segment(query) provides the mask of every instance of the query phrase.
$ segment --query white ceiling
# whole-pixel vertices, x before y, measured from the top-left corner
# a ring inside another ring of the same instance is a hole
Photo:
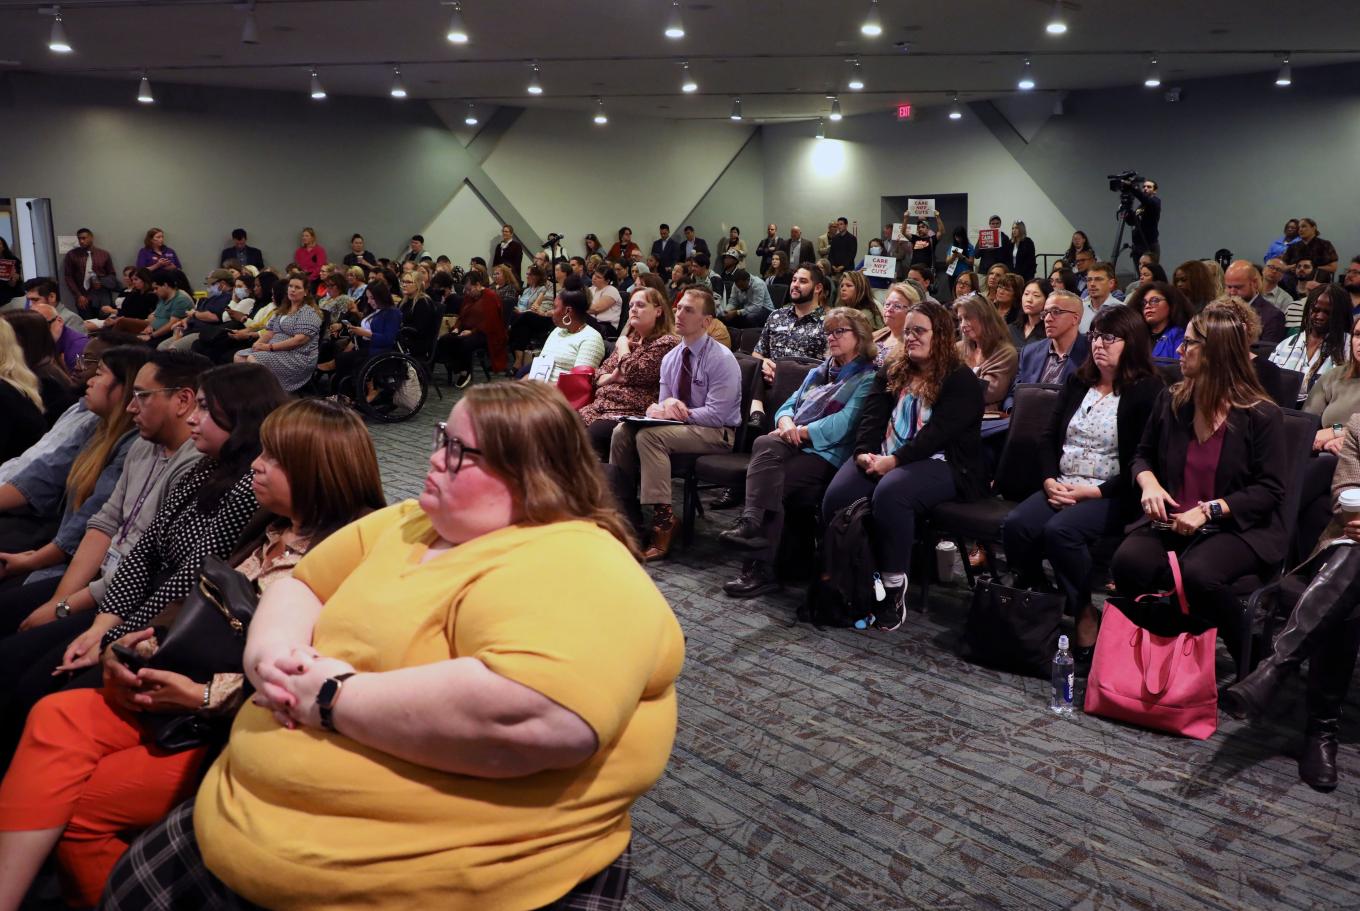
[[[889,110],[902,101],[924,106],[947,102],[955,91],[965,101],[1012,94],[1026,54],[1040,90],[1065,90],[1142,84],[1150,54],[1156,54],[1165,88],[1196,77],[1257,73],[1268,91],[1282,54],[1291,51],[1296,84],[1307,81],[1309,67],[1360,60],[1360,24],[1355,0],[1312,0],[1303,16],[1276,0],[1063,0],[1069,32],[1056,38],[1043,31],[1054,5],[1048,0],[882,0],[883,34],[876,39],[859,34],[869,0],[681,0],[686,37],[677,41],[662,36],[671,0],[462,0],[471,42],[457,47],[444,38],[451,9],[437,0],[257,0],[258,45],[240,43],[245,5],[237,0],[73,0],[61,6],[74,54],[54,55],[46,47],[52,19],[38,14],[38,3],[0,0],[0,67],[128,80],[131,94],[142,68],[157,82],[307,91],[312,64],[331,94],[386,96],[398,63],[412,98],[585,109],[602,96],[611,115],[646,114],[680,118],[726,118],[734,95],[740,95],[747,120],[804,119],[826,113],[828,93],[837,93],[846,115]],[[530,60],[539,59],[545,94],[537,100],[526,94]],[[681,59],[688,59],[701,90],[690,96],[679,93]],[[861,59],[866,90],[847,90],[848,57]]]

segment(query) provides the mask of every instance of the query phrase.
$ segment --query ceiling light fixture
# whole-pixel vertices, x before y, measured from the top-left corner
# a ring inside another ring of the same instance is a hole
[[[697,91],[699,87],[691,72],[688,62],[682,63],[682,82],[681,89],[683,93],[693,93]]]
[[[948,115],[949,119],[956,121],[962,119],[963,115],[961,107],[958,100],[958,95],[956,91],[953,96],[953,102]]]
[[[143,104],[153,104],[155,101],[147,73],[143,72],[140,79],[137,101]]]
[[[608,118],[602,98],[597,98],[597,105],[593,120],[595,124],[600,125],[608,124]]]
[[[479,122],[475,112],[474,104],[469,101],[468,110],[464,120],[464,123],[469,126],[476,126]]]
[[[826,129],[825,120],[819,117],[816,135],[817,140],[822,140],[826,138]]]
[[[1051,35],[1061,35],[1066,33],[1068,29],[1063,13],[1062,0],[1055,0],[1053,13],[1049,21],[1046,26],[1046,32]]]
[[[310,97],[315,100],[323,100],[328,96],[320,80],[316,69],[312,68],[310,73],[311,79]]]
[[[829,119],[833,122],[839,122],[843,117],[839,100],[837,96],[829,96],[831,100],[831,106],[829,115]]]
[[[865,85],[863,78],[861,64],[858,58],[854,58],[851,62],[851,70],[850,77],[847,84],[850,90],[858,91],[864,89]]]
[[[402,79],[399,67],[393,66],[393,83],[390,92],[391,97],[400,99],[404,99],[409,95]]]
[[[459,44],[469,44],[470,37],[465,25],[460,2],[453,2],[450,22],[446,34],[446,38],[450,43]]]
[[[54,6],[51,13],[54,18],[49,38],[49,48],[52,52],[65,54],[74,52],[64,28],[63,20],[59,6]]]
[[[731,111],[728,117],[733,121],[740,121],[743,119],[741,103],[741,100],[738,96],[733,99]]]
[[[1158,69],[1158,62],[1156,56],[1150,58],[1143,85],[1149,88],[1155,88],[1160,87],[1161,81]]]
[[[679,0],[672,0],[670,15],[666,25],[664,33],[667,38],[675,40],[684,38],[686,33],[681,19],[680,4]]]
[[[532,64],[532,73],[530,82],[527,88],[527,92],[532,95],[537,96],[542,95],[544,91],[539,78],[540,69],[538,63]]]
[[[871,0],[868,14],[860,29],[861,33],[870,37],[877,37],[882,34],[883,29],[878,7],[878,0]]]
[[[1017,83],[1018,90],[1026,91],[1033,90],[1036,84],[1033,78],[1032,71],[1031,62],[1029,58],[1025,58],[1022,73]]]
[[[242,44],[253,45],[259,43],[258,27],[255,10],[255,3],[251,1],[246,8],[246,13],[243,25],[241,40]]]
[[[1292,70],[1290,61],[1290,57],[1287,53],[1283,59],[1282,65],[1276,77],[1275,82],[1275,86],[1286,87],[1292,85]]]

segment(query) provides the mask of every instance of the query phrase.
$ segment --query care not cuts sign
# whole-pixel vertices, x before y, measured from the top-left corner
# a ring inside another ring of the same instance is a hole
[[[933,216],[935,211],[935,199],[931,198],[909,198],[908,203],[908,213],[910,217],[917,218],[929,218]]]
[[[895,269],[896,262],[893,257],[869,255],[864,260],[863,274],[868,278],[894,279],[896,274]]]

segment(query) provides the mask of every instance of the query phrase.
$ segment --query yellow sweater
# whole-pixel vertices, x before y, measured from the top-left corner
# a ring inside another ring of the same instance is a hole
[[[374,513],[332,535],[309,552],[293,573],[325,602],[313,634],[316,649],[372,673],[471,656],[494,672],[536,690],[582,717],[597,734],[601,748],[582,766],[502,781],[457,775],[409,763],[327,731],[282,729],[267,711],[248,703],[236,718],[228,747],[208,773],[194,807],[196,835],[208,867],[241,896],[274,909],[532,909],[550,903],[613,862],[630,839],[629,806],[662,775],[677,726],[674,680],[683,662],[683,635],[671,610],[648,576],[612,536],[592,524],[578,521],[498,530],[421,564],[434,532],[413,500]]]

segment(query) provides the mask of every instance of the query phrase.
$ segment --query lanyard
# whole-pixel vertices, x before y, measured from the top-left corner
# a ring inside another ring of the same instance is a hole
[[[134,525],[139,514],[159,478],[166,472],[174,455],[165,457],[158,457],[159,464],[149,473],[131,511],[126,519],[120,527],[116,543],[120,545],[125,542],[130,528]]]

